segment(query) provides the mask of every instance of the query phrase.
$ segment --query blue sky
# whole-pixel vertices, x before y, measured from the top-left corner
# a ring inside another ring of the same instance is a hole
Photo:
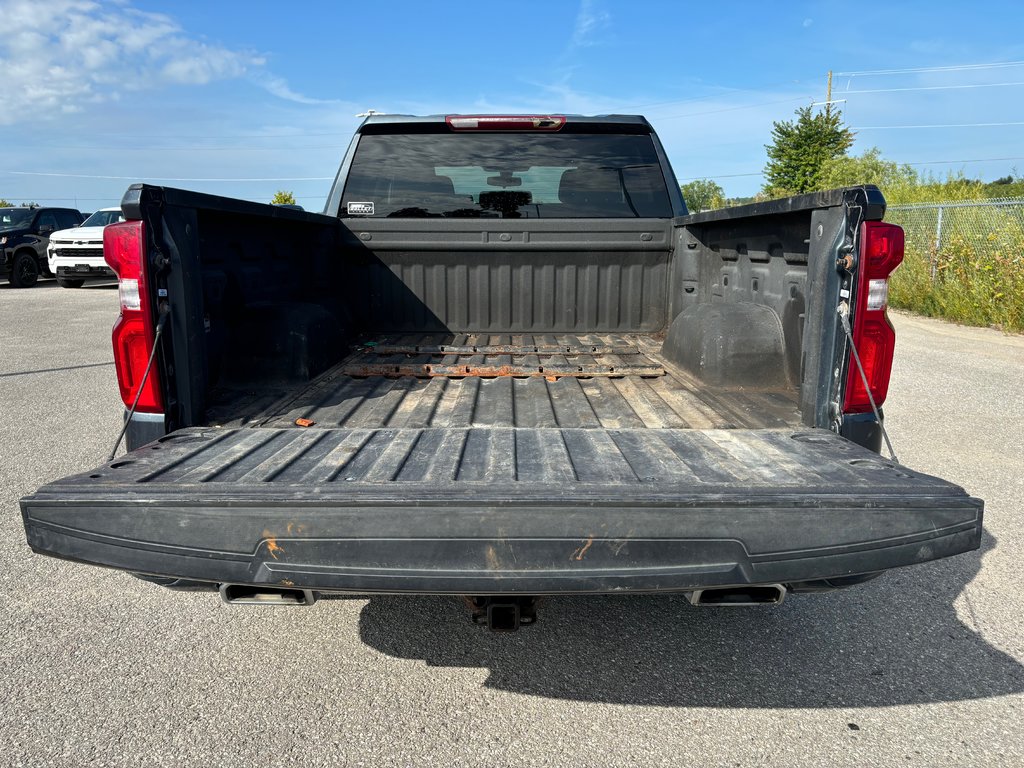
[[[412,112],[642,113],[656,126],[680,178],[712,177],[732,196],[752,194],[759,188],[772,121],[790,118],[797,107],[825,97],[826,72],[834,70],[833,98],[842,99],[846,122],[858,132],[854,153],[877,145],[885,157],[942,175],[952,168],[988,180],[1024,169],[1024,9],[1020,2],[860,4],[833,2],[613,2],[609,0],[486,2],[150,2],[146,0],[0,0],[5,29],[0,50],[0,198],[73,204],[85,211],[116,204],[132,179],[265,201],[278,189],[292,190],[306,208],[319,209],[361,111]]]

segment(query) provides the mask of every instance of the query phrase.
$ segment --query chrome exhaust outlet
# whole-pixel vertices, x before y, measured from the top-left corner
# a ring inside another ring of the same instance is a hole
[[[230,604],[257,605],[306,606],[311,605],[317,601],[317,595],[312,590],[258,585],[221,584],[219,589],[223,602]]]
[[[781,584],[754,585],[700,589],[686,593],[688,601],[694,606],[726,606],[779,605],[784,601],[787,591],[786,587]]]

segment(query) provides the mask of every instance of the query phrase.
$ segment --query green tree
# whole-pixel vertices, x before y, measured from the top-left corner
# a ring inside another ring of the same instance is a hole
[[[271,204],[282,205],[295,205],[296,201],[294,195],[289,191],[278,190],[271,200]]]
[[[919,183],[918,173],[910,166],[905,164],[901,165],[883,158],[878,147],[872,147],[859,156],[839,156],[828,159],[822,164],[819,177],[820,189],[829,189],[867,184],[877,185],[887,195],[901,189],[912,187]]]
[[[766,146],[768,161],[765,167],[765,192],[771,196],[783,196],[789,194],[798,194],[822,189],[821,171],[824,163],[828,160],[843,156],[853,143],[854,135],[843,123],[841,111],[827,108],[823,111],[815,112],[812,105],[796,109],[796,120],[774,122],[772,133],[772,143]]]
[[[859,156],[845,156],[833,158],[823,163],[820,175],[821,189],[868,184],[873,184],[879,187],[890,205],[899,204],[978,199],[984,197],[989,186],[978,180],[966,177],[962,171],[949,173],[945,178],[920,173],[907,164],[900,164],[884,159],[877,148],[871,148]]]
[[[723,188],[711,179],[697,179],[681,185],[681,190],[688,209],[692,213],[725,207],[725,198]]]
[[[6,200],[7,199],[0,198],[0,207],[14,207],[12,203]]]
[[[985,185],[979,180],[966,177],[962,171],[948,173],[944,179],[930,174],[917,176],[913,184],[897,184],[884,191],[888,204],[923,203],[942,201],[958,201],[977,200],[984,197]]]
[[[1015,177],[1011,174],[984,185],[984,191],[983,193],[985,197],[1024,197],[1024,177]]]

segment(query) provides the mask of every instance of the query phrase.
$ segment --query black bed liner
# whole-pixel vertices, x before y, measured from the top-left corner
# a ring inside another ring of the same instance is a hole
[[[30,543],[37,551],[132,570],[208,581],[287,584],[319,590],[422,591],[472,594],[677,590],[716,585],[812,580],[879,571],[977,548],[983,504],[949,483],[897,465],[823,430],[521,429],[508,427],[451,429],[186,429],[91,472],[52,483],[21,502]]]
[[[382,499],[437,491],[457,495],[462,492],[449,484],[480,482],[494,487],[514,482],[516,495],[553,483],[572,482],[571,495],[621,493],[621,485],[643,486],[638,492],[651,496],[709,492],[847,494],[866,496],[896,492],[947,493],[951,483],[903,468],[824,430],[560,429],[482,428],[417,429],[217,429],[189,428],[173,434],[93,472],[52,483],[43,490],[68,488],[89,495],[104,494],[107,490],[179,494],[194,485],[197,493],[292,493],[315,487],[320,498],[345,500],[365,483],[379,489]]]
[[[797,427],[800,423],[796,389],[707,386],[662,357],[659,339],[647,334],[407,334],[370,336],[354,346],[353,353],[313,381],[286,393],[247,399],[236,394],[208,414],[210,422],[223,426],[293,427],[298,418],[315,421],[315,428],[449,428],[458,427],[720,429]]]

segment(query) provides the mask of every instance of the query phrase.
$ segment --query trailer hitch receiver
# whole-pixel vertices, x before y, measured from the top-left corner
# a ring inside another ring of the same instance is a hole
[[[520,626],[533,624],[536,620],[536,598],[529,596],[473,596],[464,598],[471,612],[473,623],[486,625],[490,630],[500,632],[513,632],[518,630]]]

